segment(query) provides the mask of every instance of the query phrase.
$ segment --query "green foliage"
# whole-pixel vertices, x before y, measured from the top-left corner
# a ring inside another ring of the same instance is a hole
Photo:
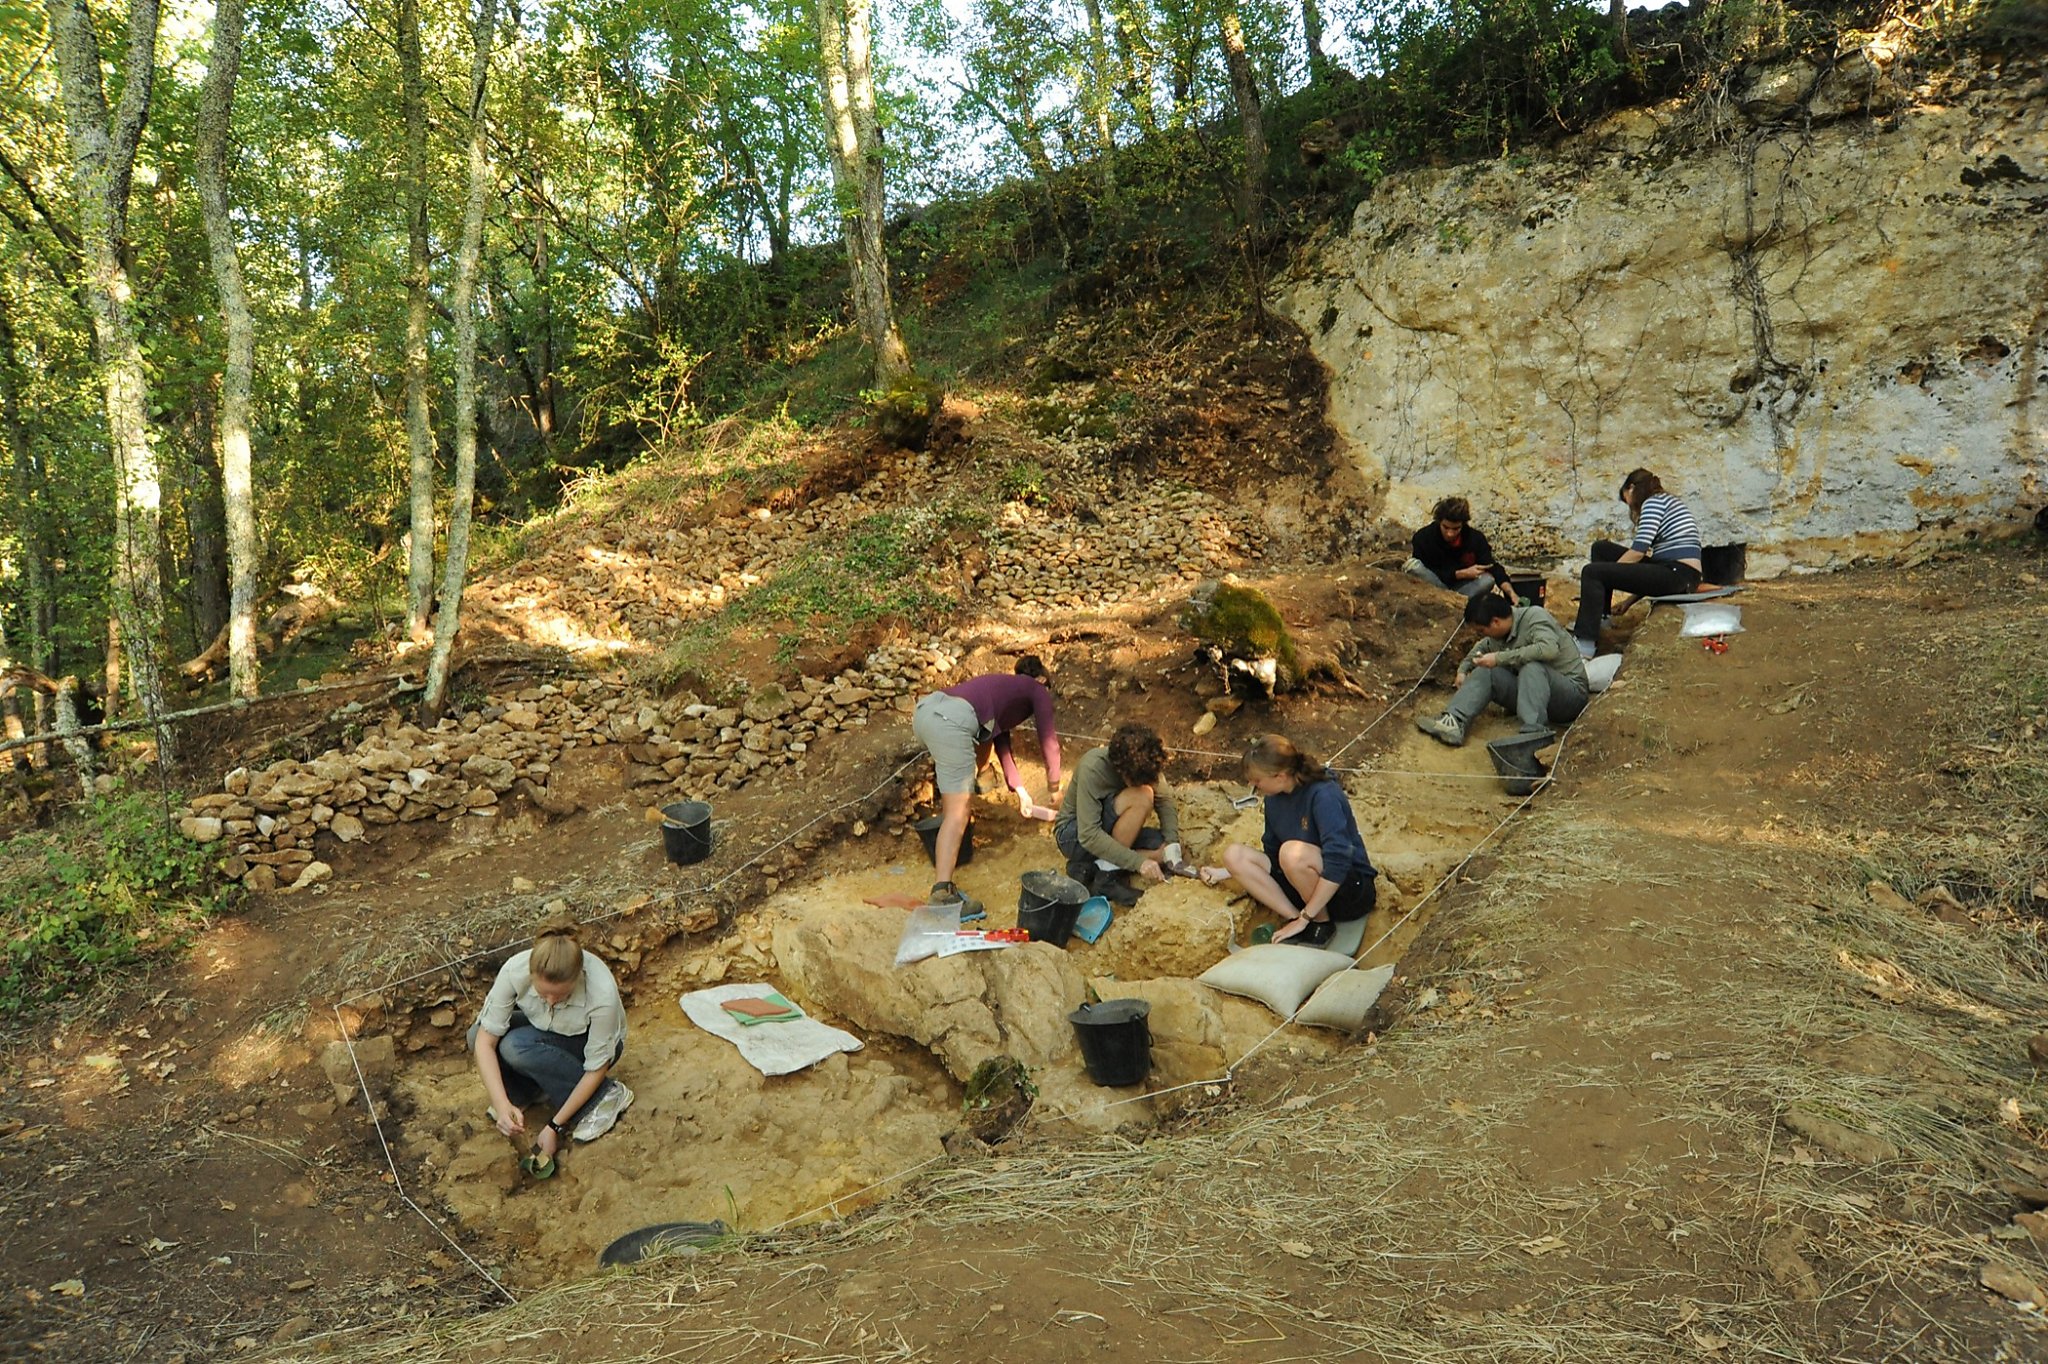
[[[1181,626],[1221,649],[1229,657],[1251,660],[1267,658],[1275,659],[1281,688],[1297,684],[1302,676],[1297,650],[1281,616],[1269,599],[1254,589],[1235,584],[1218,582],[1199,588],[1180,620]]]
[[[929,377],[913,372],[898,377],[885,389],[871,397],[870,405],[874,428],[883,439],[895,447],[913,450],[923,449],[945,400],[945,387]]]
[[[1020,459],[1005,467],[999,479],[999,488],[1004,499],[1041,507],[1048,505],[1051,499],[1051,478],[1047,470],[1035,460]]]
[[[688,676],[716,685],[712,673],[734,639],[774,637],[778,662],[787,664],[807,641],[845,636],[859,627],[894,618],[922,622],[951,600],[940,584],[936,548],[952,534],[972,532],[979,524],[976,512],[957,503],[940,503],[903,511],[881,512],[861,520],[841,541],[813,543],[786,567],[686,633],[665,655],[656,673],[660,681],[672,684]]]
[[[74,811],[53,829],[21,833],[0,844],[0,946],[5,968],[0,974],[0,1016],[82,991],[106,973],[181,944],[189,931],[229,904],[231,890],[217,872],[218,845],[195,845],[167,826],[160,797],[127,790]]]

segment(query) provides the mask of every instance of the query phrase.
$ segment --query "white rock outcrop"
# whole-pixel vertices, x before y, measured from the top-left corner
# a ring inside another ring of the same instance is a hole
[[[1823,72],[1800,62],[1751,71],[1718,116],[1691,106],[1620,114],[1556,152],[1390,176],[1357,210],[1348,232],[1305,257],[1278,296],[1331,373],[1330,416],[1367,475],[1384,483],[1388,518],[1419,525],[1438,496],[1468,496],[1479,521],[1510,550],[1578,555],[1587,539],[1626,528],[1616,486],[1631,466],[1651,466],[1698,511],[1709,542],[1748,541],[1753,571],[1828,565],[1934,533],[2012,525],[2048,498],[2048,406],[2040,342],[2048,317],[2048,80],[2016,65],[1968,90],[1913,88],[1883,70],[1884,53],[1856,55]]]

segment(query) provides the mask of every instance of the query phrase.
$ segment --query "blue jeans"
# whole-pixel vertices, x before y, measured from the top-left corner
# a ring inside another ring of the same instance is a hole
[[[1055,823],[1054,834],[1056,847],[1067,859],[1067,874],[1085,885],[1095,868],[1096,857],[1080,844],[1077,820]],[[1164,846],[1163,832],[1155,825],[1147,825],[1140,830],[1132,846],[1134,850],[1151,850]],[[1119,817],[1115,806],[1119,793],[1104,797],[1100,812],[1100,824],[1106,832],[1113,829]]]
[[[553,1033],[533,1026],[516,1010],[505,1035],[499,1040],[497,1051],[508,1099],[522,1108],[544,1096],[555,1111],[559,1110],[585,1076],[584,1053],[587,1034],[567,1035]],[[473,1055],[481,1023],[472,1023],[466,1036]],[[616,1081],[608,1078],[589,1100],[594,1103]],[[623,1052],[623,1040],[613,1057],[614,1065]],[[568,1119],[571,1126],[583,1110]]]

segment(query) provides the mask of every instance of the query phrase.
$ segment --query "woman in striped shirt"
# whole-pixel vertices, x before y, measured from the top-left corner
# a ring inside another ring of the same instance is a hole
[[[1701,580],[1701,538],[1695,517],[1686,504],[1664,490],[1658,475],[1640,467],[1627,474],[1618,496],[1630,509],[1635,531],[1628,547],[1606,540],[1596,541],[1580,577],[1579,605],[1574,631],[1582,656],[1593,657],[1604,618],[1609,614],[1612,591],[1621,590],[1635,597],[1683,594],[1697,590]]]

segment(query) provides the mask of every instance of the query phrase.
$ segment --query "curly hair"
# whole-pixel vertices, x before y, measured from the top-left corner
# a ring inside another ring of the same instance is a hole
[[[1120,726],[1112,735],[1108,744],[1109,761],[1121,780],[1130,785],[1150,785],[1157,782],[1163,769],[1166,755],[1162,741],[1152,728],[1142,724],[1132,723]]]
[[[1432,511],[1433,520],[1440,523],[1447,521],[1463,526],[1470,523],[1470,509],[1466,498],[1453,496],[1444,498],[1436,503]]]

